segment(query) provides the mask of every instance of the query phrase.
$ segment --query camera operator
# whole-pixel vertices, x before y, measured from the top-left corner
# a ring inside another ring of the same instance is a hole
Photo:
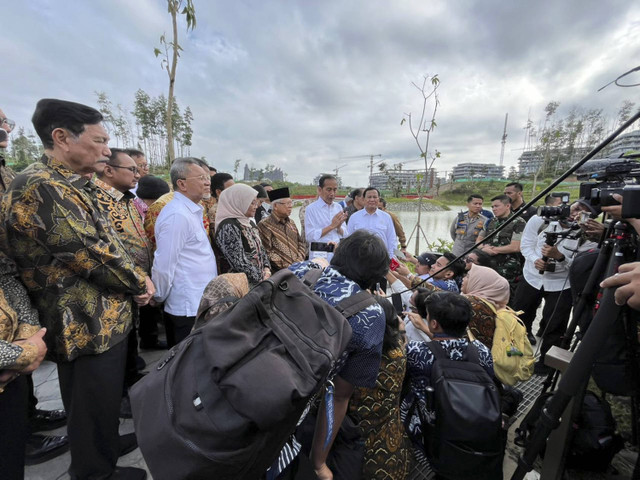
[[[532,325],[543,297],[545,301],[541,322],[542,334],[541,356],[534,368],[535,374],[547,374],[550,368],[544,365],[544,354],[554,345],[558,345],[567,326],[572,306],[571,286],[568,277],[568,271],[577,252],[581,241],[579,232],[570,233],[569,228],[572,218],[565,202],[563,211],[561,194],[550,194],[544,199],[547,207],[555,208],[549,217],[535,215],[528,221],[521,238],[521,251],[525,259],[522,281],[518,285],[513,308],[524,312],[521,317],[527,329],[529,339],[532,345],[536,344],[536,340],[532,333]]]
[[[626,304],[630,307],[636,310],[640,310],[640,262],[634,262],[621,265],[616,274],[604,280],[600,285],[603,288],[617,287],[615,294],[615,304],[622,305]],[[606,207],[602,207],[602,211],[608,213],[614,220],[621,220],[622,204],[622,196],[614,193],[613,197],[620,202],[620,205]],[[625,219],[635,230],[640,236],[640,219],[633,218]]]

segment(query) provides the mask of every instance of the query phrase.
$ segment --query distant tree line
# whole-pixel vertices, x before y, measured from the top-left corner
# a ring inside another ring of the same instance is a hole
[[[97,98],[98,110],[104,115],[104,124],[111,138],[110,146],[122,148],[136,148],[144,151],[148,160],[152,166],[163,167],[169,164],[168,158],[166,120],[167,102],[165,95],[153,97],[140,88],[135,94],[134,102],[132,108],[126,108],[119,104],[115,106],[105,92],[95,92]],[[42,145],[32,131],[26,131],[24,127],[20,127],[11,136],[11,142],[7,157],[15,171],[20,171],[38,159],[43,153]],[[189,156],[193,133],[192,127],[193,113],[188,105],[183,114],[176,100],[172,109],[173,137],[174,149],[179,156]]]

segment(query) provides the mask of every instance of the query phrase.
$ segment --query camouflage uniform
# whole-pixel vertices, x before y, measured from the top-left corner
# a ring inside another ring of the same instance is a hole
[[[522,256],[520,252],[505,254],[497,254],[493,257],[496,265],[495,270],[509,281],[512,297],[514,292],[517,277],[521,275],[522,271]],[[508,245],[513,241],[520,241],[525,227],[526,223],[523,219],[518,217],[497,235],[484,244],[495,247]],[[506,219],[499,219],[495,217],[490,221],[486,231],[486,238],[513,216],[512,212]]]

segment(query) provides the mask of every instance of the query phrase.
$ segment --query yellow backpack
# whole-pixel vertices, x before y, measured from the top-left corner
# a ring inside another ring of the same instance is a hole
[[[493,359],[495,376],[503,383],[512,386],[519,382],[528,380],[533,374],[535,359],[532,347],[527,337],[526,328],[518,316],[522,311],[516,312],[508,306],[497,310],[493,304],[487,301],[483,300],[495,314],[495,329],[491,351]]]

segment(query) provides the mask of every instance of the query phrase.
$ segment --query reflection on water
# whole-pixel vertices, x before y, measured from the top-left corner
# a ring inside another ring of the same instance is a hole
[[[429,212],[423,212],[421,216],[421,227],[429,242],[434,242],[439,238],[451,241],[449,230],[450,226],[459,211],[466,210],[466,207],[458,206],[450,206],[451,210],[447,211]],[[418,211],[397,211],[395,212],[403,226],[408,241],[416,225],[418,215]],[[291,217],[295,222],[298,227],[300,227],[299,215],[300,207],[294,207]],[[411,252],[413,249],[415,238],[415,232],[412,242],[409,246]],[[422,249],[424,245],[424,241],[421,236],[420,244]]]

